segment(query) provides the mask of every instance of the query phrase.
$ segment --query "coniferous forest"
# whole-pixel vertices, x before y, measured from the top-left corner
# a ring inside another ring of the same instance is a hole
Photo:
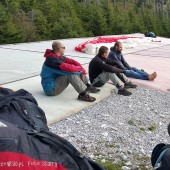
[[[42,0],[0,0],[0,44],[4,44],[24,42],[40,41],[45,40],[58,39],[82,37],[94,36],[123,34],[134,33],[143,33],[148,30],[156,33],[157,36],[170,37],[170,0]]]

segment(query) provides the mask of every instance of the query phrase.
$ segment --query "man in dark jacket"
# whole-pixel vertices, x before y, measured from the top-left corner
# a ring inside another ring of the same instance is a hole
[[[102,45],[99,49],[99,53],[90,61],[89,66],[89,75],[90,81],[94,87],[100,87],[110,80],[111,80],[114,85],[118,88],[118,94],[127,96],[131,95],[131,91],[130,93],[126,88],[136,88],[136,85],[132,84],[124,74],[126,71],[119,63],[108,58],[109,49],[107,47],[103,46]],[[121,81],[117,76],[121,77]]]
[[[45,61],[42,67],[41,76],[42,79],[41,82],[43,89],[46,94],[46,95],[51,96],[58,95],[64,91],[64,90],[69,84],[70,83],[75,89],[79,94],[78,96],[78,100],[89,101],[87,102],[92,102],[96,100],[94,97],[90,96],[88,92],[92,93],[96,93],[100,90],[96,88],[88,83],[88,79],[86,76],[86,71],[79,62],[76,61],[72,59],[68,58],[64,56],[65,49],[64,45],[60,42],[56,41],[54,41],[52,45],[52,50],[48,49],[46,51],[44,55],[45,59]]]
[[[156,78],[157,74],[158,73],[154,72],[151,74],[146,73],[146,72],[135,67],[131,67],[126,61],[123,56],[121,52],[122,52],[122,43],[120,42],[116,42],[114,46],[115,47],[111,47],[109,55],[109,58],[115,61],[119,62],[120,65],[126,70],[125,75],[128,77],[136,78],[137,79],[148,80],[152,81]]]

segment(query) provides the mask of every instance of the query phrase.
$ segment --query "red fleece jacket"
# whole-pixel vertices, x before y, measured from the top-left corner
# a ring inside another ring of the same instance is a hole
[[[82,74],[86,74],[86,71],[79,62],[75,61],[74,59],[68,58],[64,56],[59,56],[54,53],[53,52],[52,50],[48,49],[47,49],[44,55],[44,58],[45,56],[46,60],[50,60],[47,62],[52,65],[53,68],[58,69],[62,71],[71,72],[82,72]],[[56,67],[54,66],[55,64],[56,66]]]

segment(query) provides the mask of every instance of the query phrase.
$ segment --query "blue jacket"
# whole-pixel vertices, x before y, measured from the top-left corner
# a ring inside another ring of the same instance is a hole
[[[123,53],[116,53],[115,49],[113,48],[115,47],[111,47],[110,50],[111,50],[108,57],[109,58],[115,61],[119,62],[120,66],[121,64],[123,68],[127,70],[131,70],[132,69],[130,65],[127,63],[122,54]]]
[[[48,67],[44,64],[43,64],[40,76],[41,76],[42,80],[41,78],[41,83],[44,91],[46,95],[51,96],[53,93],[55,89],[55,82],[58,76],[67,75],[77,74],[81,74],[81,72],[67,72],[55,69]]]

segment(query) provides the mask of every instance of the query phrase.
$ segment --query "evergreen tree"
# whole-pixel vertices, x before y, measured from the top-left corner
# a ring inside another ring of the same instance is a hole
[[[81,20],[78,18],[75,8],[74,10],[73,2],[70,0],[58,0],[56,4],[57,4],[56,11],[56,20],[53,21],[54,26],[52,29],[52,35],[53,37],[58,39],[59,38],[71,38],[80,37],[85,35],[84,32],[85,32],[81,24]]]
[[[106,18],[104,14],[104,11],[101,4],[94,2],[90,3],[89,3],[82,5],[84,7],[79,16],[84,23],[85,27],[87,31],[92,33],[94,36],[105,35],[107,32],[107,25]]]
[[[104,17],[106,18],[107,28],[107,35],[111,35],[116,33],[113,32],[114,28],[114,21],[115,17],[114,10],[114,8],[115,10],[114,5],[112,0],[105,0],[103,3]]]
[[[132,9],[128,11],[128,15],[130,26],[131,24],[131,30],[130,28],[131,33],[143,32],[145,28],[144,25],[143,21],[140,15],[137,15],[136,11],[133,9]]]
[[[133,33],[138,32],[152,31],[161,36],[170,37],[170,0],[162,1],[140,0],[131,1],[103,0],[43,0],[45,1],[37,0],[30,0],[32,1],[24,0],[1,0],[0,5],[0,43],[6,43],[23,42],[45,40],[53,39],[72,38],[76,37],[109,35]]]
[[[13,43],[20,42],[21,38],[19,33],[12,21],[12,19],[7,10],[4,6],[5,5],[0,4],[0,17],[1,15],[0,20],[0,44]]]

